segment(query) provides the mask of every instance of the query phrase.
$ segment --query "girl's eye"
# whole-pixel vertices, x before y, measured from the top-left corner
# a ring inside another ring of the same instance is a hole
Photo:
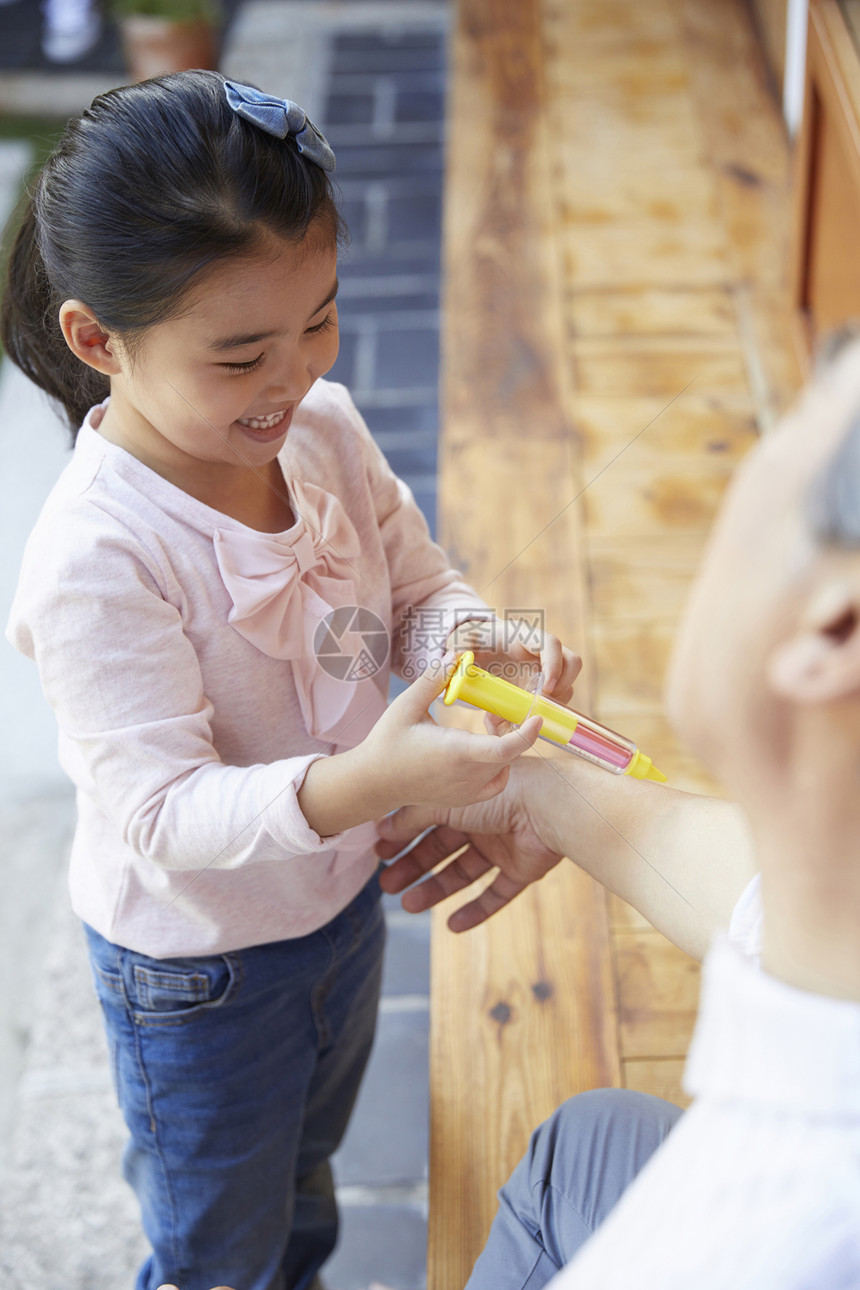
[[[262,361],[263,355],[261,354],[254,359],[247,362],[239,363],[227,363],[219,364],[219,366],[228,371],[240,373],[246,373],[255,369]]]
[[[307,329],[307,334],[314,334],[323,332],[332,328],[335,324],[334,315],[330,312],[322,322]]]

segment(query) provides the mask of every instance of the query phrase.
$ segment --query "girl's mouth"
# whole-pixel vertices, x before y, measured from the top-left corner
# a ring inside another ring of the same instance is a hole
[[[237,424],[241,426],[245,434],[254,440],[261,443],[268,443],[283,437],[287,432],[291,422],[294,405],[266,416],[241,418],[237,420]]]
[[[263,417],[251,417],[238,419],[238,423],[243,426],[254,431],[269,431],[280,425],[290,409],[283,409],[276,412],[271,413]]]

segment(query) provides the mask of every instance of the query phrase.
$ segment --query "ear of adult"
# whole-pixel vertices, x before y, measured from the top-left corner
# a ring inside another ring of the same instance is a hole
[[[829,577],[815,588],[791,632],[772,650],[767,666],[768,679],[775,692],[796,703],[810,705],[832,702],[860,694],[860,569],[857,574]]]

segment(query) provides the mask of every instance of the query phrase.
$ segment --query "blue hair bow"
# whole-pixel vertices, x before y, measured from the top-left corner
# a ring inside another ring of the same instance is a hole
[[[250,86],[226,80],[224,84],[228,104],[237,114],[273,136],[282,139],[293,136],[299,152],[328,173],[335,170],[335,156],[325,137],[309,119],[302,108],[290,100],[267,94]]]

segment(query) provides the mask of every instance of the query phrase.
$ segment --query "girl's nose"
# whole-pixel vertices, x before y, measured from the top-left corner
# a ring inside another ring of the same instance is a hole
[[[302,362],[300,356],[295,355],[279,364],[277,371],[272,371],[271,377],[267,387],[266,395],[274,401],[285,398],[289,401],[297,400],[305,393],[309,383],[309,376],[306,363]]]

